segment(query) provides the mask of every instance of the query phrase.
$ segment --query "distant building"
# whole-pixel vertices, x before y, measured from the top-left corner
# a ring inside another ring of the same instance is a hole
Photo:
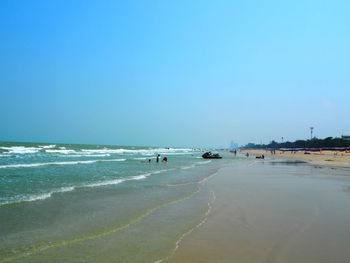
[[[236,143],[233,141],[231,141],[230,148],[231,149],[237,149],[238,147],[238,143]]]
[[[342,139],[346,140],[350,140],[350,135],[342,135]]]

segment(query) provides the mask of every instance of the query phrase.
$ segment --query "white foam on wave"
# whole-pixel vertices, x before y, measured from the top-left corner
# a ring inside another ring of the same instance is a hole
[[[139,180],[145,179],[146,178],[152,174],[153,173],[145,173],[147,174],[142,174],[135,176],[134,176],[127,178],[120,178],[112,180],[102,181],[94,183],[84,185],[81,187],[96,187],[103,186],[114,185],[119,184],[126,181]]]
[[[69,187],[63,187],[58,191],[55,192],[67,192],[72,191],[76,188],[72,186],[67,186]]]
[[[199,165],[203,164],[206,164],[212,162],[209,160],[207,161],[198,162],[195,164],[201,164]]]
[[[195,167],[195,164],[191,164],[193,165],[181,167],[182,170],[190,169]]]
[[[80,186],[83,187],[95,187],[112,185],[116,185],[126,181],[136,180],[140,180],[144,179],[150,175],[152,174],[150,173],[145,173],[147,174],[143,174],[135,176],[134,176],[127,178],[120,178],[111,180],[101,181],[94,183],[87,184]]]
[[[55,147],[57,146],[55,145],[41,145],[43,146],[38,146],[44,149],[56,148]]]
[[[107,157],[111,155],[109,154],[69,154],[65,155],[59,155],[59,157]]]
[[[28,198],[23,200],[24,201],[32,201],[43,200],[51,197],[52,195],[52,194],[68,192],[72,191],[76,188],[69,186],[71,187],[62,187],[58,189],[56,189],[47,193],[40,194],[36,195],[33,195]]]
[[[53,194],[60,193],[69,192],[74,190],[76,188],[72,186],[67,186],[69,187],[62,187],[51,191],[46,193],[35,194],[26,196],[15,197],[14,200],[8,201],[1,203],[0,202],[0,206],[13,203],[28,202],[43,200],[50,198]]]
[[[157,174],[175,169],[164,169],[162,170],[154,171],[152,172],[138,175],[127,178],[120,178],[111,180],[101,181],[93,183],[81,185],[71,186],[67,186],[52,190],[52,191],[45,193],[35,194],[27,196],[21,197],[16,197],[12,200],[4,202],[0,202],[0,206],[13,203],[28,202],[43,200],[52,197],[53,194],[60,193],[69,192],[74,190],[77,188],[90,188],[104,186],[112,185],[116,185],[126,181],[141,180],[145,179],[151,175],[153,174]],[[113,159],[116,160],[126,160],[124,159]]]
[[[47,153],[52,153],[67,154],[72,154],[77,152],[75,150],[59,149],[48,149],[44,151]]]
[[[190,154],[194,151],[193,149],[185,148],[164,148],[144,149],[135,149],[137,150],[131,149],[122,149],[124,148],[117,149],[113,149],[106,148],[102,149],[84,149],[80,150],[83,152],[90,153],[98,153],[123,154],[139,154],[149,156],[157,154],[163,154],[161,155],[168,154],[170,155],[175,154]]]
[[[160,154],[165,155],[191,155],[194,153],[192,152],[160,152]]]
[[[22,200],[22,201],[26,201],[28,202],[32,201],[43,200],[51,197],[52,195],[52,193],[43,193],[45,194],[34,195],[30,197],[27,199]]]
[[[174,170],[174,168],[170,168],[172,169],[165,169],[152,172],[152,174],[157,174],[168,171]]]
[[[147,174],[143,174],[136,176],[131,177],[130,180],[141,180],[146,178],[152,174],[150,173],[145,173]]]
[[[101,160],[91,160],[77,161],[73,161],[53,162],[38,163],[20,164],[16,164],[4,165],[0,165],[1,170],[2,169],[11,168],[23,168],[34,167],[50,165],[66,165],[85,164],[89,164],[99,162],[119,162],[127,160],[125,159],[103,159]]]
[[[209,160],[206,161],[198,162],[191,164],[193,165],[185,166],[181,167],[182,170],[185,170],[190,169],[196,167],[196,165],[201,165],[206,164],[212,162]]]
[[[102,161],[126,161],[126,159],[108,159],[110,160],[107,159],[105,160],[99,160]]]
[[[27,154],[36,153],[43,149],[41,148],[33,147],[17,146],[14,146],[10,147],[0,147],[1,149],[9,151],[6,153],[11,154]]]
[[[102,181],[94,183],[88,184],[81,186],[82,187],[97,187],[101,186],[114,185],[119,184],[126,181],[141,180],[145,179],[151,175],[154,174],[159,174],[159,173],[171,170],[173,169],[163,169],[165,170],[160,170],[148,173],[138,175],[130,177],[124,178],[126,177],[112,180]]]
[[[37,147],[18,146],[4,147],[6,146],[0,147],[1,149],[8,151],[4,153],[11,154],[33,154],[42,151],[46,153],[55,153],[67,155],[70,154],[75,154],[80,156],[88,155],[92,156],[96,155],[109,154],[139,154],[145,156],[150,156],[158,154],[165,155],[174,155],[191,154],[196,150],[188,148],[164,148],[142,149],[123,149],[125,148],[115,149],[106,148],[100,149],[83,149],[79,150],[67,149],[66,147],[62,146],[57,149],[52,149],[56,147],[56,145],[52,144],[50,145],[41,145]]]
[[[91,152],[80,151],[70,150],[72,149],[67,149],[64,147],[60,147],[63,149],[48,149],[44,151],[47,153],[54,153],[61,154],[61,157],[106,157],[111,155],[109,153],[99,154],[95,154]]]
[[[125,179],[117,179],[113,180],[103,181],[100,182],[88,184],[81,186],[84,187],[95,187],[111,185],[119,184],[127,180]]]

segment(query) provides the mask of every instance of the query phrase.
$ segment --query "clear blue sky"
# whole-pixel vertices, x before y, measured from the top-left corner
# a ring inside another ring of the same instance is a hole
[[[0,89],[1,93],[0,114],[0,140],[13,141],[36,141],[103,144],[171,146],[215,146],[228,145],[232,139],[238,143],[280,141],[282,136],[288,141],[309,137],[309,126],[315,126],[314,134],[319,137],[337,136],[350,131],[350,1],[138,1],[2,1],[0,10]]]

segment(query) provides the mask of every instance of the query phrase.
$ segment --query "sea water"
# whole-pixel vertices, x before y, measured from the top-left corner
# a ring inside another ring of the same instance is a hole
[[[205,186],[205,180],[213,176],[222,165],[233,160],[233,155],[228,154],[224,160],[205,160],[200,157],[204,150],[184,148],[123,147],[112,146],[29,143],[0,143],[0,262],[151,262],[160,261],[173,253],[184,235],[204,221],[214,197]],[[159,163],[155,162],[157,154],[161,154]],[[168,159],[167,163],[160,162],[165,155]]]

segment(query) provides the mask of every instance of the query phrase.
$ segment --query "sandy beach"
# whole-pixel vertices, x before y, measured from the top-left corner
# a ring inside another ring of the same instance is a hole
[[[248,153],[252,156],[259,156],[263,154],[267,159],[283,159],[298,160],[308,162],[316,165],[338,167],[340,166],[345,167],[350,167],[350,153],[346,152],[334,151],[309,152],[309,154],[305,154],[305,151],[299,151],[293,152],[285,151],[278,151],[277,149],[275,154],[272,154],[271,151],[251,149],[245,149],[240,152],[245,154]]]
[[[348,247],[350,240],[350,209],[349,205],[350,197],[350,170],[342,168],[336,169],[326,168],[318,169],[311,165],[303,164],[274,163],[266,160],[255,160],[251,159],[241,164],[221,169],[217,175],[207,182],[207,186],[215,195],[215,201],[211,204],[212,208],[205,223],[183,239],[177,251],[167,262],[209,262],[240,262],[249,263],[264,262],[268,263],[277,262],[297,262],[301,263],[320,262],[348,262],[350,255]]]
[[[16,1],[6,0],[1,2],[0,83],[1,94],[0,113],[0,263],[350,263],[350,79],[349,69],[350,51],[350,1],[81,1]]]
[[[0,171],[3,195],[0,207],[0,263],[93,262],[157,263],[161,262],[208,263],[305,262],[348,262],[350,255],[348,248],[350,241],[350,168],[346,167],[346,156],[312,155],[281,153],[271,156],[265,152],[250,151],[250,158],[245,157],[243,152],[235,155],[227,151],[221,151],[222,159],[203,160],[201,151],[191,149],[141,148],[108,146],[102,149],[98,146],[88,145],[56,145],[26,144],[20,145],[4,146]],[[157,151],[169,157],[169,163],[141,162]],[[22,158],[11,158],[13,152],[20,152]],[[267,157],[263,160],[254,157],[262,152]],[[331,157],[336,161],[325,161]],[[66,150],[73,156],[67,157]],[[51,180],[45,180],[47,173]],[[12,179],[17,178],[21,184]]]

